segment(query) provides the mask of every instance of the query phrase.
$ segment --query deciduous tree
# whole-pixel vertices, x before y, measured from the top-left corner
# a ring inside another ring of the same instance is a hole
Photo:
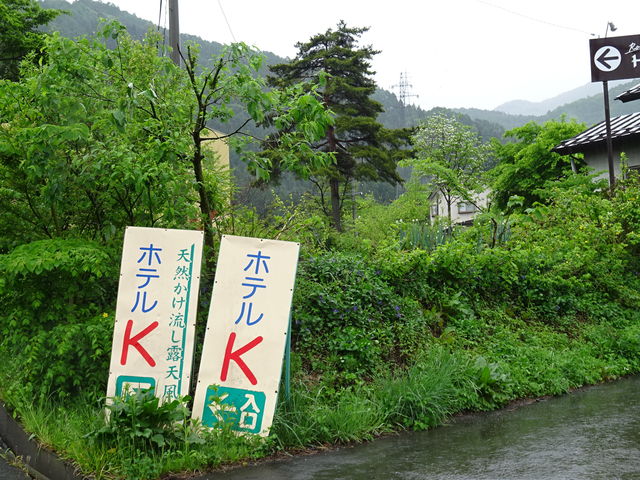
[[[533,122],[506,132],[505,137],[513,140],[504,144],[494,141],[494,150],[499,164],[490,172],[493,178],[492,190],[495,206],[502,210],[506,209],[512,196],[523,197],[521,207],[525,209],[542,200],[538,190],[542,188],[546,182],[563,178],[572,172],[571,159],[567,156],[562,156],[550,150],[564,140],[572,137],[584,130],[585,125],[572,120],[568,122],[563,120],[559,121],[551,120],[541,125]]]
[[[471,128],[461,123],[453,117],[441,114],[437,114],[429,117],[420,124],[412,138],[415,151],[415,157],[402,162],[403,165],[413,167],[413,175],[426,178],[441,194],[447,206],[448,218],[451,222],[451,208],[454,202],[461,200],[475,204],[474,193],[478,193],[483,189],[482,172],[489,155],[488,147]]]
[[[180,69],[158,53],[155,39],[139,42],[132,40],[121,25],[111,22],[97,37],[74,41],[55,35],[47,39],[46,50],[49,60],[46,64],[26,66],[21,82],[0,81],[0,117],[6,120],[0,131],[0,227],[7,229],[6,246],[37,239],[77,236],[108,242],[127,225],[204,228],[207,247],[213,247],[214,237],[211,214],[220,208],[214,175],[204,167],[204,160],[214,154],[202,144],[211,140],[204,130],[211,119],[227,122],[236,116],[243,117],[240,126],[225,137],[242,136],[242,126],[270,115],[277,121],[295,122],[299,129],[292,129],[277,145],[285,168],[304,174],[306,168],[322,168],[325,156],[310,149],[309,145],[330,119],[312,90],[304,91],[301,86],[268,91],[257,73],[261,59],[243,44],[232,45],[207,68],[199,64],[196,46],[185,50],[186,69]],[[236,145],[252,168],[266,179],[271,168],[269,161]],[[230,106],[232,102],[246,109],[235,112]]]

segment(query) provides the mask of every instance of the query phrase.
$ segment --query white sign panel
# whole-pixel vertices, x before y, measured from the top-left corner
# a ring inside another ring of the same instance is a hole
[[[253,434],[268,435],[275,409],[285,346],[299,250],[299,243],[241,237],[223,236],[218,260],[192,416],[201,419],[203,425],[213,427],[220,423],[230,424],[233,430]]]
[[[120,396],[142,388],[153,388],[156,395],[163,401],[169,401],[188,394],[191,375],[197,304],[202,254],[203,232],[199,231],[132,227],[127,227],[124,238],[107,397]]]

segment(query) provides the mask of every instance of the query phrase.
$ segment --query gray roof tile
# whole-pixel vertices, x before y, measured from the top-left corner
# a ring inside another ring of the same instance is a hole
[[[638,99],[640,98],[640,84],[639,84],[626,91],[615,97],[615,99],[626,103],[627,102]]]
[[[565,140],[551,150],[562,155],[568,154],[582,152],[588,147],[597,143],[605,142],[606,138],[606,130],[605,121],[597,124],[572,138]],[[640,112],[636,112],[630,114],[622,115],[611,119],[611,132],[612,140],[618,139],[630,136],[640,135]]]

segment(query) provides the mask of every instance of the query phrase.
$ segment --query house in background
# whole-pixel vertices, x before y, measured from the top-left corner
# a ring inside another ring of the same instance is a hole
[[[228,170],[230,167],[230,162],[229,147],[226,135],[214,129],[206,128],[203,132],[203,137],[213,139],[208,141],[203,142],[203,147],[213,153],[214,160],[213,164],[208,163],[204,166],[210,168],[214,166],[223,167]]]
[[[483,209],[487,207],[489,191],[488,189],[474,196],[475,203],[466,202],[461,199],[453,199],[451,207],[451,224],[471,225],[476,215]],[[429,217],[431,224],[437,219],[448,219],[448,210],[447,203],[442,193],[439,189],[435,189],[431,194],[429,198],[430,206],[430,213]]]
[[[588,166],[593,168],[599,174],[598,178],[608,178],[608,160],[606,140],[606,126],[604,121],[597,124],[572,138],[565,140],[551,150],[562,155],[573,155],[580,153],[584,155],[584,160]],[[613,152],[615,177],[619,178],[621,174],[620,161],[620,154],[625,152],[630,170],[640,171],[640,112],[614,117],[611,121],[611,133]],[[640,99],[640,83],[616,97],[616,99],[625,102]]]

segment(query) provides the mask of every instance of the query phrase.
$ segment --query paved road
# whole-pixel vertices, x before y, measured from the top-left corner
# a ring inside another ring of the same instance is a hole
[[[0,450],[0,480],[27,480],[31,478],[27,475],[21,470],[8,463],[3,454],[3,450]]]

